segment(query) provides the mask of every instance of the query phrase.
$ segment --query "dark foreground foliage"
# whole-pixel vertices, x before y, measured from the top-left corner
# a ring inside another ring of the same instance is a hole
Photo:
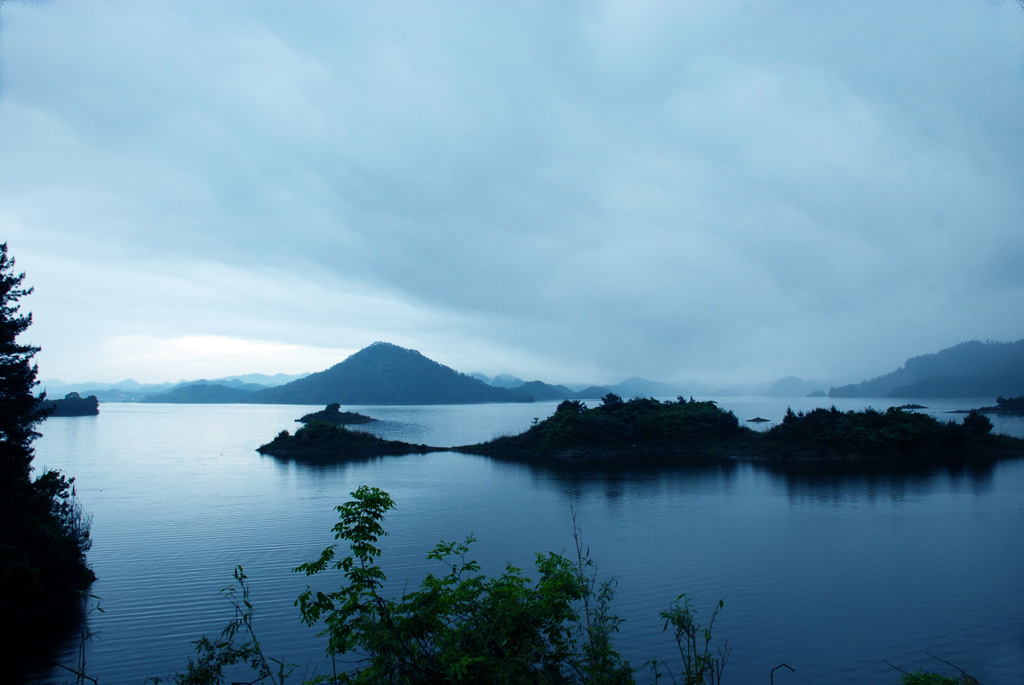
[[[33,442],[38,435],[34,427],[44,418],[33,392],[38,372],[33,359],[39,348],[18,343],[17,337],[31,325],[31,314],[20,314],[18,300],[32,291],[21,286],[25,274],[13,274],[14,260],[8,257],[6,244],[0,244],[0,659],[6,672],[17,678],[30,661],[47,650],[80,613],[82,594],[95,578],[84,557],[90,545],[88,518],[84,515],[74,495],[73,480],[56,471],[46,471],[32,478]]]
[[[332,592],[308,587],[296,600],[303,622],[322,631],[335,669],[305,682],[377,684],[452,683],[633,683],[636,673],[614,648],[613,638],[622,622],[611,610],[614,582],[598,583],[576,529],[577,553],[572,557],[554,553],[536,555],[534,580],[523,575],[523,570],[508,564],[500,576],[488,577],[468,555],[473,538],[460,542],[441,541],[426,557],[438,562],[439,574],[428,574],[417,589],[394,598],[384,594],[385,573],[379,564],[384,516],[395,504],[386,491],[364,485],[352,493],[352,500],[336,508],[340,519],[333,529],[336,538],[347,545],[347,551],[334,544],[324,549],[319,558],[294,569],[311,577],[334,571],[341,584]],[[257,682],[283,683],[292,669],[263,655],[253,627],[253,610],[242,569],[236,569],[235,578],[242,591],[231,590],[236,614],[218,640],[204,637],[197,642],[197,658],[190,659],[187,672],[172,677],[175,683],[225,683],[225,668],[246,663],[256,674]],[[719,602],[706,624],[701,624],[688,598],[683,594],[661,614],[679,649],[677,658],[646,663],[654,681],[664,678],[689,685],[720,683],[728,654],[728,645],[713,648],[712,626],[723,603]]]
[[[331,574],[340,581],[335,590],[307,587],[295,602],[303,622],[321,631],[331,663],[329,672],[305,678],[304,683],[413,685],[424,683],[483,684],[499,683],[607,685],[662,681],[688,685],[721,685],[731,648],[714,637],[715,622],[724,605],[720,600],[702,623],[688,596],[681,595],[660,614],[678,649],[670,659],[650,659],[637,670],[614,649],[614,638],[622,622],[612,610],[615,581],[599,583],[574,521],[575,554],[536,554],[534,579],[524,576],[523,570],[508,564],[500,576],[488,577],[469,555],[473,536],[462,542],[441,541],[426,557],[438,562],[439,574],[428,573],[417,589],[392,597],[384,591],[386,576],[380,564],[385,515],[396,505],[387,491],[362,485],[338,508],[339,521],[332,529],[339,543],[325,548],[318,558],[293,569],[310,577]],[[196,640],[196,657],[190,658],[185,672],[168,677],[180,685],[209,685],[232,682],[284,684],[297,668],[265,654],[257,637],[253,606],[244,570],[235,569],[235,584],[224,591],[236,612],[219,637]],[[918,671],[910,673],[896,667],[905,685],[978,685],[967,673],[952,677]],[[764,682],[774,682],[776,670],[796,671],[784,662],[766,671]]]

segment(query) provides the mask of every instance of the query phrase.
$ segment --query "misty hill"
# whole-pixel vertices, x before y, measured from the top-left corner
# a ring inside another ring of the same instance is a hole
[[[493,387],[476,378],[458,372],[424,356],[417,351],[406,349],[389,343],[377,342],[357,352],[342,362],[326,370],[275,388],[260,390],[246,397],[245,402],[292,404],[322,404],[339,403],[347,405],[370,404],[447,404],[532,401],[532,397],[517,390]]]
[[[824,391],[826,384],[818,381],[806,381],[794,376],[788,376],[774,382],[763,391],[763,395],[767,397],[805,397],[812,393],[819,391]]]
[[[534,397],[538,401],[561,400],[573,398],[577,395],[571,389],[563,385],[553,385],[537,380],[526,382],[514,387],[515,390]]]
[[[254,390],[278,386],[309,375],[308,373],[298,374],[286,374],[280,373],[271,375],[254,373],[207,380],[183,380],[176,383],[166,382],[155,384],[142,384],[130,378],[116,383],[89,382],[68,384],[56,379],[41,381],[42,388],[52,394],[60,392],[68,393],[77,392],[82,395],[96,395],[101,402],[132,402],[145,401],[147,397],[195,384],[216,384],[232,388],[241,388]],[[162,399],[148,401],[167,402],[190,402],[184,399]],[[211,400],[195,400],[202,404]],[[189,391],[181,394],[182,398],[187,395]],[[218,402],[238,400],[214,400]]]
[[[77,392],[82,396],[94,395],[102,402],[134,402],[149,394],[166,391],[172,388],[175,384],[167,382],[156,384],[142,384],[132,379],[128,379],[115,383],[86,382],[82,383],[65,383],[56,379],[48,379],[40,383],[43,389],[50,394]]]
[[[473,374],[473,376],[493,386],[508,388],[533,397],[536,401],[543,401],[573,399],[598,399],[610,393],[617,394],[627,398],[638,397],[673,397],[679,394],[678,389],[674,386],[633,376],[615,385],[604,386],[592,385],[578,391],[561,384],[556,385],[537,380],[525,382],[518,378],[507,374],[501,374],[491,379],[482,374]]]
[[[572,394],[569,398],[578,399],[599,399],[610,393],[626,398],[676,397],[682,394],[677,387],[667,384],[638,377],[631,377],[615,385],[603,386],[591,386]]]
[[[246,383],[237,380],[227,381],[226,383],[201,380],[195,382],[179,385],[166,392],[149,394],[142,397],[139,401],[153,403],[181,403],[212,404],[245,402],[247,397],[257,390],[264,390],[264,386]]]
[[[1015,396],[1024,393],[1024,340],[1009,343],[970,341],[937,352],[908,359],[902,367],[888,374],[861,383],[832,388],[829,392],[829,397],[877,397],[932,398]]]
[[[492,378],[481,373],[473,373],[469,375],[480,380],[489,385],[511,389],[517,388],[525,383],[522,379],[508,374],[500,374]]]
[[[265,387],[277,387],[298,379],[303,378],[311,374],[307,373],[291,374],[278,373],[272,375],[257,373],[230,376],[213,380],[212,382],[228,385],[233,381]]]

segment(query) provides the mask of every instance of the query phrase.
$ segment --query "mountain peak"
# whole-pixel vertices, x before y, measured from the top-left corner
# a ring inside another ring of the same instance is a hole
[[[329,404],[335,402],[346,405],[375,404],[443,404],[522,401],[531,399],[508,389],[496,388],[428,358],[419,352],[390,343],[378,341],[360,350],[335,366],[282,386],[254,393],[250,401],[271,403]]]

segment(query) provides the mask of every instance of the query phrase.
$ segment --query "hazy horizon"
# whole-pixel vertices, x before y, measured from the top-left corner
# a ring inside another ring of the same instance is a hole
[[[298,7],[260,0],[175,4],[0,0],[0,237],[36,292],[20,303],[35,319],[22,341],[40,346],[39,377],[67,382],[164,381],[325,370],[378,339],[412,349],[457,370],[566,384],[613,384],[629,377],[712,386],[767,383],[789,375],[838,384],[875,378],[916,357],[972,340],[1024,339],[1024,230],[1024,10],[1019,2],[978,0],[782,4],[743,0],[706,4],[644,2],[476,4],[310,2]]]
[[[647,378],[635,374],[607,382],[563,382],[546,378],[522,378],[515,374],[503,373],[491,375],[477,371],[453,368],[457,372],[476,377],[483,376],[480,380],[492,384],[500,378],[507,381],[515,379],[523,383],[539,381],[553,385],[562,385],[578,390],[591,386],[614,386],[636,380],[653,382],[673,386],[677,392],[701,394],[733,393],[746,390],[761,388],[766,389],[777,383],[795,379],[805,386],[815,385],[816,390],[827,391],[834,387],[871,380],[904,367],[902,363],[874,376],[861,378],[802,378],[790,374],[769,379],[751,379],[746,382],[716,385],[693,381],[664,381],[658,378]],[[248,373],[232,374],[216,377],[165,379],[160,381],[142,382],[132,378],[123,378],[115,380],[92,379],[85,381],[68,382],[52,377],[39,379],[40,389],[44,389],[47,384],[57,384],[58,389],[69,387],[94,386],[98,389],[133,382],[141,387],[154,386],[168,386],[203,381],[212,382],[235,379],[259,384],[261,380],[251,377],[280,377],[278,385],[328,369],[318,369],[296,374],[272,373]],[[926,356],[941,351],[935,350],[913,356]],[[505,383],[498,383],[496,387],[507,387]],[[1004,341],[983,341],[989,344]],[[793,396],[804,396],[802,391]],[[430,355],[422,355],[429,359]]]

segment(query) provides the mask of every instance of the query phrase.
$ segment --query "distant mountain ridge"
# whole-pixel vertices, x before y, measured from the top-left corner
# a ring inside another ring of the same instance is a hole
[[[830,388],[829,397],[854,397],[933,398],[1018,396],[1024,393],[1024,340],[1009,343],[993,342],[981,342],[976,340],[962,343],[935,353],[909,358],[900,369],[860,383]]]
[[[767,397],[804,397],[814,392],[824,392],[826,384],[819,381],[811,380],[805,380],[792,376],[788,376],[774,382],[763,391],[763,395]]]
[[[247,397],[256,391],[264,389],[266,386],[248,383],[232,379],[226,382],[217,382],[202,380],[187,384],[179,385],[168,391],[144,396],[140,401],[150,403],[215,404],[245,402]]]
[[[135,402],[142,401],[190,403],[194,401],[201,403],[238,401],[226,399],[209,399],[215,397],[216,393],[197,389],[175,392],[179,389],[197,385],[218,386],[226,388],[255,390],[281,385],[305,377],[309,373],[297,374],[287,374],[279,373],[274,375],[260,374],[247,374],[230,376],[209,380],[180,381],[176,383],[166,382],[155,384],[141,384],[131,379],[127,379],[116,383],[87,382],[70,384],[54,379],[41,381],[42,388],[51,394],[75,392],[84,395],[95,395],[102,402]],[[155,396],[173,392],[169,399],[148,399]],[[187,399],[191,393],[197,396],[206,395],[208,399],[198,400]]]
[[[269,388],[251,393],[242,401],[250,403],[302,404],[386,405],[397,404],[450,404],[533,401],[533,397],[520,391],[495,387],[432,360],[415,351],[384,342],[376,342],[326,370],[275,388]]]
[[[493,386],[511,389],[531,395],[537,401],[576,399],[599,399],[612,392],[625,398],[642,397],[677,397],[681,392],[677,386],[637,377],[632,377],[613,385],[591,385],[577,391],[564,385],[555,385],[537,380],[525,382],[521,379],[505,374],[500,374],[492,379],[483,374],[475,373],[471,376]]]
[[[237,403],[325,404],[448,404],[600,399],[610,392],[627,398],[672,398],[680,396],[737,396],[801,397],[812,393],[823,395],[826,384],[789,376],[770,383],[715,390],[691,382],[684,391],[679,386],[633,377],[613,385],[596,385],[583,388],[551,384],[538,380],[526,381],[506,373],[490,378],[482,374],[463,374],[428,358],[418,352],[379,341],[322,372],[298,376],[250,374],[219,379],[145,385],[129,380],[114,384],[66,384],[52,380],[41,383],[51,395],[77,388],[86,389],[104,402]],[[888,397],[925,398],[1018,396],[1024,394],[1024,340],[1011,343],[969,341],[936,353],[910,358],[900,369],[866,382],[830,388],[830,397]]]

